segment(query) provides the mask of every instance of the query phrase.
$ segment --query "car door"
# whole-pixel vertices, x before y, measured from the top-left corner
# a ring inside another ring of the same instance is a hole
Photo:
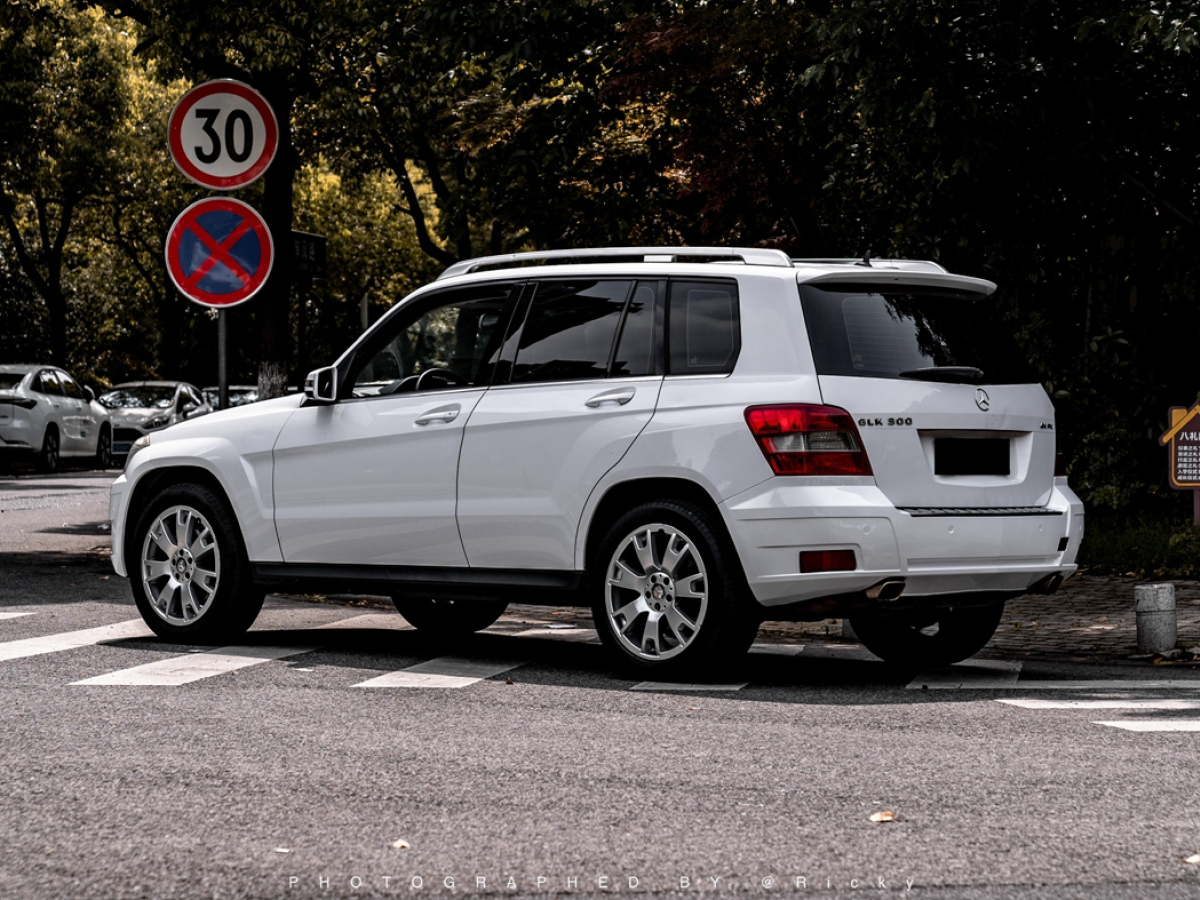
[[[663,283],[628,279],[570,279],[540,281],[517,315],[523,322],[511,367],[501,367],[496,383],[479,403],[466,427],[459,468],[458,525],[471,567],[572,569],[576,535],[585,501],[602,476],[617,463],[652,416],[662,382],[661,337]]]
[[[521,285],[506,282],[437,292],[419,297],[382,321],[339,369],[338,401],[327,405],[305,404],[289,419],[276,444],[274,486],[276,525],[284,561],[298,563],[461,567],[467,564],[455,519],[455,481],[463,428],[491,380]]]
[[[92,420],[90,407],[81,387],[64,371],[56,370],[56,375],[63,389],[63,407],[64,439],[62,448],[64,452],[84,454],[95,452],[96,433],[95,424]]]
[[[70,415],[70,408],[67,403],[62,386],[52,369],[42,369],[34,378],[31,385],[33,391],[40,395],[40,399],[47,406],[46,428],[53,424],[59,432],[59,452],[72,452],[78,444],[77,439],[72,435],[67,421]]]

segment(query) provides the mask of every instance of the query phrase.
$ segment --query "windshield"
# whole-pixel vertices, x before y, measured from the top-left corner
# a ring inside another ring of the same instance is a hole
[[[129,386],[115,389],[104,394],[99,397],[99,402],[108,408],[170,408],[175,395],[175,386]]]
[[[25,376],[24,373],[4,372],[0,372],[0,390],[13,390],[19,385]]]
[[[891,290],[877,292],[863,285],[801,285],[800,293],[818,374],[884,378],[937,376],[937,370],[948,370],[946,380],[1000,384],[1023,384],[1039,382],[1005,326],[998,322],[992,304],[982,295],[915,286],[903,292]]]

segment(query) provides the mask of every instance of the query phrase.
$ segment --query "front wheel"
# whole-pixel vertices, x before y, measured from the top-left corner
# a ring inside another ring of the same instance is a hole
[[[127,544],[127,569],[138,609],[146,623],[160,637],[184,643],[222,643],[236,638],[251,627],[264,602],[264,593],[255,587],[235,516],[221,495],[202,484],[178,484],[162,489],[142,512]]]
[[[634,508],[613,524],[596,555],[591,572],[594,622],[602,640],[628,670],[642,674],[715,676],[742,658],[756,635],[759,622],[749,605],[736,557],[714,518],[700,507],[680,501],[659,501]]]
[[[1004,603],[996,603],[986,606],[952,608],[891,615],[860,615],[850,617],[850,624],[862,644],[874,654],[887,662],[907,666],[945,666],[970,658],[983,649],[995,634],[1003,614]]]
[[[464,636],[484,629],[495,623],[507,608],[508,603],[503,601],[487,601],[415,598],[406,596],[395,596],[392,601],[399,613],[412,625],[420,631],[438,637],[449,637]]]

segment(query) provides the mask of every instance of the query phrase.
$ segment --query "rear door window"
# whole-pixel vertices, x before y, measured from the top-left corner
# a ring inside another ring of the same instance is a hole
[[[740,350],[740,317],[737,284],[732,281],[671,281],[670,290],[668,335],[669,375],[726,374],[732,372]]]
[[[544,282],[537,284],[520,337],[511,381],[515,383],[601,379],[607,378],[621,319],[634,282],[626,280],[574,280]]]
[[[997,318],[990,300],[983,295],[916,286],[903,291],[882,290],[860,285],[804,285],[799,286],[805,319],[818,374],[860,377],[899,378],[972,383],[1034,383],[1038,380],[1007,329]]]

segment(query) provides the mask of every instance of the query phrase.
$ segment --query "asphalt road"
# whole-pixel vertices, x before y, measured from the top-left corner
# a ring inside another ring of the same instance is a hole
[[[139,625],[126,585],[104,558],[107,475],[69,472],[55,478],[0,479],[0,898],[319,897],[686,895],[757,897],[905,893],[938,898],[1188,898],[1200,896],[1200,866],[1184,860],[1200,851],[1200,730],[1200,723],[1200,673],[1178,669],[998,661],[940,672],[899,672],[851,646],[774,644],[758,647],[734,685],[667,690],[616,675],[580,616],[517,611],[467,643],[437,647],[383,610],[274,597],[242,645],[203,652],[153,639]],[[870,821],[886,810],[895,821]]]

